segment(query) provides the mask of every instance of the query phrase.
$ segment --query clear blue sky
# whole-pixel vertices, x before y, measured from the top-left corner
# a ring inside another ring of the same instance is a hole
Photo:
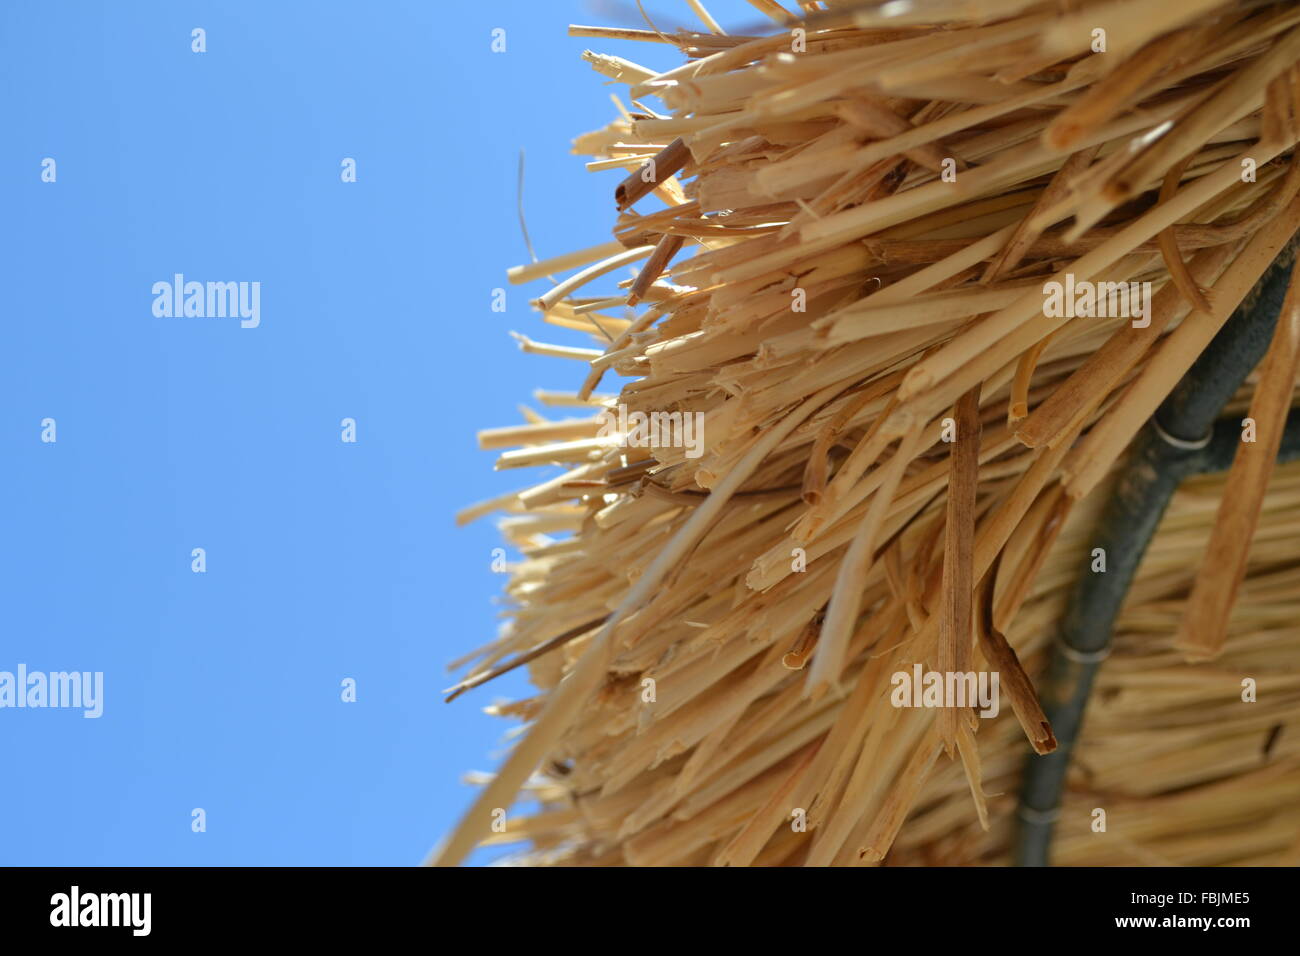
[[[542,257],[608,240],[616,173],[590,174],[569,150],[571,136],[603,125],[613,114],[606,88],[578,55],[589,45],[663,68],[679,61],[670,47],[567,39],[570,21],[639,26],[635,5],[561,2],[86,2],[7,0],[0,6],[0,197],[6,314],[0,326],[0,598],[0,669],[103,671],[104,715],[95,721],[74,710],[0,709],[0,865],[412,864],[419,861],[471,800],[462,772],[495,767],[512,724],[480,713],[496,697],[528,693],[521,674],[444,705],[448,661],[494,636],[502,578],[489,570],[498,535],[490,520],[456,529],[454,510],[550,473],[492,472],[493,454],[476,450],[475,429],[516,422],[534,387],[570,389],[582,379],[576,363],[521,355],[506,335],[513,328],[545,340],[587,344],[543,326],[526,303],[540,288],[510,288],[505,315],[489,309],[507,267],[527,260],[514,208],[518,150],[527,150],[526,212],[534,244]],[[151,285],[178,272],[193,280],[261,282],[261,326],[244,330],[234,318],[155,318]],[[692,20],[685,2],[645,4],[665,28]],[[708,3],[714,14],[749,27],[762,21],[745,3]],[[342,158],[356,158],[358,182],[340,182]],[[492,28],[506,29],[507,53],[490,52]],[[357,443],[340,441],[342,418],[357,420]],[[207,53],[191,53],[192,28],[206,29]],[[340,701],[340,681],[355,678],[358,702]],[[42,419],[57,420],[57,443],[41,442]],[[194,547],[206,549],[207,573],[190,571]],[[57,182],[41,182],[43,158],[56,159]],[[191,809],[206,811],[207,832],[191,832]]]

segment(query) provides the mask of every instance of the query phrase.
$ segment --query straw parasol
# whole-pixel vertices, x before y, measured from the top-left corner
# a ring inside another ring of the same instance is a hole
[[[518,337],[523,350],[579,363],[573,392],[537,394],[559,413],[480,433],[502,468],[560,466],[562,473],[462,511],[462,522],[497,511],[520,560],[510,567],[508,627],[467,659],[451,699],[525,666],[537,695],[490,708],[528,726],[430,862],[455,865],[479,842],[526,842],[523,863],[586,865],[848,865],[987,862],[1142,863],[1295,862],[1300,831],[1296,659],[1300,561],[1287,553],[1300,494],[1298,430],[1287,428],[1300,352],[1300,303],[1288,291],[1293,237],[1300,226],[1300,9],[1284,2],[943,0],[908,5],[750,0],[767,25],[727,34],[695,0],[699,31],[570,26],[601,45],[632,41],[677,47],[684,62],[662,73],[607,51],[584,54],[597,74],[623,88],[615,121],[574,141],[597,175],[615,169],[609,221],[591,223],[594,246],[509,270],[512,283],[543,282],[533,303],[544,323],[590,335],[589,348]]]

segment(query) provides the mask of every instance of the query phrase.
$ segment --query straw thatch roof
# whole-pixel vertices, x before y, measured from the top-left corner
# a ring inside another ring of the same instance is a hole
[[[591,334],[589,349],[520,338],[524,350],[578,362],[573,393],[540,397],[571,412],[483,433],[503,468],[560,464],[563,474],[467,510],[464,520],[496,510],[522,559],[510,569],[510,627],[472,658],[455,697],[514,667],[526,665],[538,695],[495,710],[531,723],[434,860],[454,864],[479,840],[530,840],[536,862],[628,865],[857,865],[875,862],[990,862],[1004,857],[1023,756],[1058,746],[1034,686],[1073,582],[1089,571],[1091,536],[1132,441],[1262,278],[1299,227],[1300,7],[1214,0],[1091,2],[945,0],[917,5],[752,2],[771,22],[742,36],[722,33],[702,7],[700,32],[571,27],[604,48],[586,59],[621,87],[622,116],[574,142],[596,170],[619,169],[608,222],[591,222],[594,247],[511,270],[512,281],[539,283],[535,304],[546,323]],[[1300,312],[1287,301],[1263,366],[1229,410],[1255,423],[1228,477],[1198,479],[1180,492],[1134,583],[1075,758],[1056,842],[1062,862],[1276,862],[1297,837],[1296,792],[1295,725],[1296,565],[1280,536],[1254,528],[1294,524],[1300,472],[1273,473],[1300,357]],[[1005,708],[989,721],[967,706],[897,706],[895,676],[998,672]],[[676,45],[685,62],[662,74],[636,64],[623,40]],[[1089,839],[1094,808],[1108,808],[1111,840]],[[1243,676],[1269,689],[1254,704],[1240,701]],[[1228,836],[1180,831],[1178,820],[1222,827]],[[542,807],[535,814],[510,810],[521,789]]]

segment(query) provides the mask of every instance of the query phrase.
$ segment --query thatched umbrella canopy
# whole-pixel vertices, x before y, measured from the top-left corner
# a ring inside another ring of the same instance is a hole
[[[579,410],[481,434],[504,468],[560,464],[565,473],[465,511],[465,521],[496,510],[522,559],[511,568],[509,629],[471,658],[455,698],[513,667],[527,666],[538,695],[494,710],[531,723],[433,861],[453,865],[480,841],[529,841],[528,862],[604,865],[842,865],[1000,861],[1107,864],[1294,862],[1300,825],[1299,555],[1300,469],[1283,463],[1300,449],[1300,429],[1287,430],[1300,349],[1300,306],[1288,293],[1291,241],[1300,224],[1300,7],[1240,0],[939,0],[915,5],[750,0],[772,22],[745,35],[725,34],[698,2],[699,32],[570,27],[600,45],[639,41],[677,46],[685,61],[664,73],[602,51],[585,55],[597,73],[623,87],[620,117],[574,142],[596,171],[622,169],[606,222],[591,222],[593,247],[511,270],[512,282],[537,282],[541,320],[592,335],[591,349],[519,338],[525,350],[579,362],[573,393],[540,395],[545,404]],[[541,806],[535,814],[511,811],[521,791]]]

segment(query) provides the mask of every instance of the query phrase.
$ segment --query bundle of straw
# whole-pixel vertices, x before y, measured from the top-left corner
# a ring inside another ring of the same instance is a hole
[[[1300,10],[1288,4],[1207,0],[1092,2],[944,0],[909,5],[805,2],[797,14],[770,0],[751,0],[773,25],[745,36],[725,34],[696,1],[705,32],[570,27],[571,35],[676,45],[688,62],[661,73],[614,54],[586,54],[596,71],[625,86],[634,111],[574,142],[595,168],[628,171],[614,190],[614,242],[510,270],[515,283],[574,270],[534,300],[547,323],[592,334],[598,349],[521,341],[525,350],[585,362],[589,370],[576,392],[538,397],[593,414],[482,432],[483,447],[504,449],[499,468],[560,464],[564,474],[466,510],[461,520],[504,509],[504,531],[524,556],[511,570],[509,628],[477,655],[453,697],[524,664],[540,694],[492,709],[531,724],[432,861],[452,865],[484,838],[532,842],[530,861],[601,865],[864,865],[884,860],[913,811],[924,809],[898,852],[939,862],[980,859],[994,821],[985,783],[1015,773],[1017,746],[1048,754],[1057,744],[1034,691],[1033,660],[1062,605],[1064,585],[1088,569],[1087,534],[1124,449],[1300,228],[1300,68]],[[1249,401],[1258,439],[1242,446],[1187,602],[1164,612],[1177,640],[1134,657],[1137,671],[1221,654],[1292,394],[1300,345],[1300,309],[1289,300]],[[915,668],[942,674],[996,671],[1014,718],[983,731],[970,706],[896,707],[894,678]],[[1188,738],[1231,749],[1205,726],[1220,723],[1218,692],[1191,678],[1164,691]],[[1068,288],[1150,282],[1146,311],[1047,307],[1050,282]],[[1136,801],[1197,781],[1173,759],[1124,793]],[[1133,752],[1099,743],[1082,754],[1100,780],[1122,773]],[[613,293],[578,295],[628,265],[636,269]],[[522,790],[542,805],[534,815],[508,812]],[[617,398],[595,391],[611,375],[628,378]],[[1251,652],[1262,662],[1285,641],[1281,632]],[[654,420],[649,448],[624,429]],[[1165,856],[1200,859],[1194,849],[1168,847]],[[1260,585],[1282,600],[1286,578]]]
[[[1300,603],[1300,556],[1293,545],[1300,528],[1300,464],[1279,465],[1266,498],[1241,597],[1231,616],[1224,653],[1212,666],[1187,664],[1174,644],[1197,568],[1186,557],[1205,551],[1227,480],[1223,475],[1191,479],[1176,496],[1145,558],[1118,624],[1115,651],[1101,671],[1054,840],[1053,859],[1064,866],[1300,865]],[[890,855],[891,864],[976,864],[1005,862],[1014,827],[1014,793],[1022,759],[1013,722],[999,718],[980,738],[986,786],[1002,795],[990,799],[991,828],[984,832],[970,814],[966,782],[949,768],[935,774]],[[1051,637],[1051,616],[1065,575],[1055,552],[1039,577],[1040,591],[1024,607],[1024,646],[1035,656]]]

